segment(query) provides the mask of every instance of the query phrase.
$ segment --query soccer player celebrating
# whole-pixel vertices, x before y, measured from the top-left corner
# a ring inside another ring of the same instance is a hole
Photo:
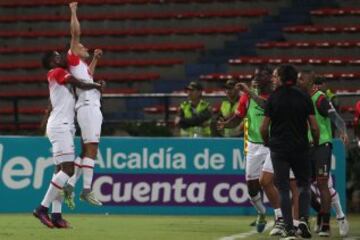
[[[311,71],[304,71],[299,73],[298,82],[299,87],[310,95],[315,109],[315,117],[320,129],[320,139],[319,146],[311,148],[310,155],[312,165],[315,184],[319,191],[321,206],[318,216],[318,220],[320,227],[319,236],[326,237],[330,237],[330,211],[332,202],[331,191],[336,193],[336,191],[329,188],[332,184],[329,178],[331,167],[332,143],[332,130],[331,123],[333,123],[339,131],[341,139],[342,139],[346,145],[348,142],[348,137],[345,123],[332,105],[327,99],[325,94],[314,85],[315,73]],[[342,235],[346,235],[348,230],[348,225],[344,215],[339,218],[340,234]]]
[[[34,210],[33,215],[39,219],[42,223],[50,228],[56,227],[59,228],[65,228],[69,227],[68,223],[61,217],[61,201],[60,193],[63,187],[68,180],[74,173],[74,161],[75,155],[73,138],[75,131],[74,123],[75,111],[75,96],[73,92],[73,86],[83,89],[101,89],[101,84],[95,83],[86,83],[76,79],[66,70],[66,61],[59,53],[54,51],[45,54],[43,58],[43,65],[48,69],[52,69],[48,72],[47,77],[49,84],[50,98],[52,109],[47,122],[46,133],[52,145],[54,162],[56,166],[56,169],[48,189],[39,207]],[[48,215],[48,207],[53,202],[53,211],[51,220]]]
[[[257,232],[263,232],[266,224],[265,213],[266,213],[266,209],[262,201],[261,194],[261,187],[259,181],[261,170],[266,159],[269,155],[269,149],[263,145],[263,141],[259,131],[260,125],[264,116],[264,109],[260,106],[246,93],[240,97],[237,111],[232,117],[225,121],[217,123],[219,128],[231,128],[238,125],[242,119],[247,118],[247,135],[248,141],[246,159],[246,180],[251,203],[252,203],[258,213],[258,217],[256,221]],[[272,72],[264,68],[262,69],[258,69],[254,79],[257,83],[259,91],[259,95],[265,98],[270,92],[271,84],[270,77]],[[280,210],[279,214],[281,214]]]
[[[72,210],[75,206],[73,196],[73,192],[75,184],[81,173],[83,174],[83,190],[80,195],[80,199],[94,205],[102,205],[91,190],[95,161],[97,155],[99,140],[100,142],[101,128],[103,117],[100,109],[101,103],[100,104],[101,92],[94,90],[87,91],[77,88],[76,90],[77,100],[75,108],[77,115],[77,121],[80,127],[83,147],[83,151],[82,158],[77,158],[75,161],[75,174],[68,182],[64,189],[65,202]],[[85,61],[90,55],[87,48],[84,47],[80,42],[80,37],[81,33],[80,24],[77,17],[77,2],[73,2],[69,4],[71,15],[70,27],[71,37],[70,49],[67,55],[69,70],[75,77],[83,79],[87,82],[92,83],[94,82],[93,77],[97,61],[102,55],[102,50],[95,50],[94,54],[94,58],[89,66]]]

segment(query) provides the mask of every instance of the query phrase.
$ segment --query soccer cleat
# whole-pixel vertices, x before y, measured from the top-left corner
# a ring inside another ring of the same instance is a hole
[[[329,225],[323,224],[321,227],[321,228],[318,234],[320,238],[321,237],[330,237],[330,229]]]
[[[61,213],[53,213],[51,216],[51,220],[54,226],[54,227],[59,228],[71,228],[70,224],[64,219],[62,218]]]
[[[258,214],[258,216],[256,222],[256,228],[258,233],[260,233],[264,231],[266,224],[267,223],[265,218],[265,214]]]
[[[96,198],[94,193],[92,192],[85,192],[83,191],[80,196],[80,200],[83,201],[85,201],[92,205],[98,206],[102,206],[103,204]]]
[[[41,206],[37,208],[33,211],[33,216],[39,219],[41,223],[48,227],[49,228],[54,228],[54,226],[50,219],[48,215],[47,208]]]
[[[299,226],[298,226],[301,232],[301,234],[300,234],[302,238],[310,238],[312,237],[310,229],[308,223],[305,219],[301,218],[299,222]]]
[[[269,235],[272,236],[281,236],[284,231],[284,223],[282,218],[278,218],[280,219],[276,220],[273,228],[270,232]]]
[[[293,230],[285,230],[285,228],[281,236],[280,240],[293,240],[297,239],[296,236],[295,231]]]
[[[75,209],[74,192],[74,187],[68,184],[66,184],[63,188],[62,192],[60,193],[62,194],[64,198],[64,202],[69,208],[69,209],[73,210]]]
[[[345,217],[339,219],[337,219],[339,227],[339,233],[341,237],[346,237],[348,235],[349,229],[349,223]]]

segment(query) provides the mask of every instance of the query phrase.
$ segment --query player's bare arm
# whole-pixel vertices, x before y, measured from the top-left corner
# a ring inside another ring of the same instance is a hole
[[[319,143],[319,141],[320,133],[318,125],[314,115],[309,115],[308,120],[308,121],[310,128],[313,140],[313,143],[316,147]]]
[[[266,99],[263,98],[258,95],[252,90],[249,88],[247,84],[243,83],[240,83],[236,84],[236,86],[237,89],[249,94],[249,95],[260,107],[264,109],[266,105]]]
[[[102,57],[103,53],[104,52],[100,49],[95,49],[94,51],[93,58],[89,66],[89,70],[92,76],[93,75],[94,75],[96,67],[97,64],[99,59]]]
[[[77,7],[78,3],[76,2],[71,2],[69,5],[70,10],[71,14],[70,29],[71,37],[70,48],[73,53],[78,54],[78,53],[80,46],[80,41],[81,31],[80,24],[78,20],[77,13]]]
[[[70,77],[67,82],[78,88],[85,90],[96,89],[100,91],[101,91],[103,86],[102,85],[101,83],[95,83],[97,82],[91,83],[79,80],[73,77]]]
[[[271,121],[269,117],[265,116],[263,120],[262,124],[260,128],[260,133],[263,139],[265,147],[266,146],[268,146],[269,140],[269,129],[270,123]]]

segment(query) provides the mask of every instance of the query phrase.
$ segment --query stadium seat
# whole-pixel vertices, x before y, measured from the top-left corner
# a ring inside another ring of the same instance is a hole
[[[20,114],[37,115],[41,115],[45,113],[46,107],[40,107],[36,106],[38,107],[21,107],[18,109],[18,113]],[[6,107],[0,109],[0,115],[11,115],[15,113],[15,109],[12,107]]]
[[[79,17],[83,22],[84,20],[91,21],[115,20],[119,21],[130,20],[141,20],[162,19],[166,20],[171,19],[178,19],[201,18],[218,18],[241,17],[260,17],[268,14],[268,11],[264,9],[250,9],[246,10],[242,9],[214,10],[208,10],[204,9],[199,11],[181,12],[154,12],[112,13],[101,14],[91,15],[79,15]],[[70,16],[62,15],[9,15],[7,16],[0,16],[0,22],[11,22],[28,21],[32,22],[47,21],[53,21],[57,22],[62,21],[68,21]]]
[[[210,81],[217,80],[221,80],[225,81],[231,79],[235,79],[240,81],[248,80],[252,79],[253,75],[252,73],[212,73],[214,74],[201,75],[200,78],[201,80]]]
[[[351,41],[352,40],[348,41],[297,41],[275,42],[265,42],[256,44],[257,49],[258,48],[264,49],[279,48],[332,48],[336,47],[341,48],[349,48],[360,47],[360,41],[355,41],[357,40]]]
[[[40,129],[40,123],[24,123],[18,124],[18,126],[14,123],[0,123],[0,130],[13,130],[36,130]]]
[[[164,113],[165,111],[165,109],[163,105],[154,105],[156,106],[146,107],[144,108],[144,112],[148,113],[149,114],[157,114]],[[169,112],[169,113],[173,114],[177,112],[178,111],[178,107],[176,106],[170,106],[168,110]]]
[[[211,34],[228,34],[235,33],[244,32],[248,29],[246,27],[238,26],[230,25],[232,26],[217,26],[199,27],[177,28],[149,28],[141,29],[141,28],[114,30],[82,30],[82,36],[136,36],[159,35],[183,35],[204,34],[202,35]],[[68,31],[0,31],[0,37],[7,38],[27,38],[50,37],[64,37],[69,36]]]
[[[331,16],[338,16],[351,15],[355,15],[360,16],[360,8],[352,7],[347,7],[345,8],[324,8],[311,11],[311,15],[316,16],[326,17]]]
[[[123,73],[105,73],[103,74],[99,73],[101,74],[96,74],[95,79],[99,79],[104,80],[108,82],[123,82],[146,81],[151,81],[156,80],[160,78],[160,74],[156,73],[133,73],[129,74]],[[23,75],[11,76],[3,75],[5,76],[0,76],[0,83],[14,84],[21,83],[47,83],[46,79],[46,75]]]
[[[360,30],[360,25],[333,25],[329,26],[321,25],[299,25],[301,26],[296,26],[286,27],[282,30],[287,33],[336,33],[340,33],[344,32],[349,33],[358,33]]]
[[[360,63],[360,58],[344,57],[320,57],[316,58],[310,57],[277,57],[279,58],[271,57],[241,57],[236,59],[231,59],[230,58],[229,63],[234,65],[249,64],[282,64],[286,63],[293,64],[314,64],[312,65],[319,64],[326,64],[335,65],[344,64],[359,65]]]

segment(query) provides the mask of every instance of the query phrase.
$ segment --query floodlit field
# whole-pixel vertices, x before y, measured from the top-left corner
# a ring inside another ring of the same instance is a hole
[[[248,225],[255,217],[239,217],[189,216],[140,216],[118,215],[68,215],[67,220],[73,225],[73,229],[62,230],[54,229],[56,230],[49,229],[44,226],[30,214],[0,214],[0,240],[7,240],[90,240],[176,240],[217,240],[254,239],[279,239],[268,237],[268,231],[262,234],[257,234],[253,232],[253,228]],[[351,226],[350,236],[346,239],[360,239],[360,215],[353,215],[349,218]],[[341,239],[338,234],[338,229],[335,221],[332,221],[332,235],[331,239]],[[316,237],[312,239],[321,239]]]

